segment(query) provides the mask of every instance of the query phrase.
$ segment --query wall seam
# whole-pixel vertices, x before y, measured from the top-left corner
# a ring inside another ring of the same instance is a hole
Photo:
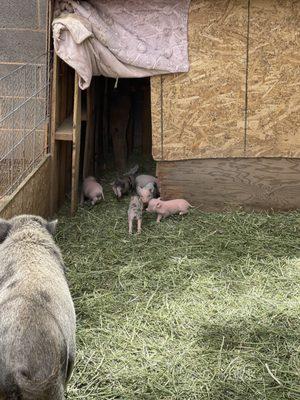
[[[164,157],[163,140],[163,133],[164,128],[163,117],[163,78],[161,74],[160,78],[161,82],[161,91],[160,95],[161,111],[160,115],[161,117],[161,159],[162,161]]]
[[[244,113],[245,111],[244,128],[244,156],[246,155],[247,147],[247,141],[248,121],[248,93],[249,65],[249,53],[250,33],[250,12],[251,0],[248,0],[247,25],[247,32],[246,53],[246,67],[245,88],[245,108]]]

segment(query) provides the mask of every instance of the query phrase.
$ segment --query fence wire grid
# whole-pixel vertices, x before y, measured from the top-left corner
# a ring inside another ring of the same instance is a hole
[[[50,62],[48,53],[45,53],[35,58],[29,63],[24,64],[2,77],[0,77],[0,201],[4,200],[13,193],[13,192],[48,153],[48,146],[47,129],[49,117],[49,68]]]

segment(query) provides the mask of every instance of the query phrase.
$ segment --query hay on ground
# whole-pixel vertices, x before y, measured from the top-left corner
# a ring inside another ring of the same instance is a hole
[[[299,213],[277,214],[248,214],[244,213],[206,214],[194,209],[189,216],[169,218],[157,226],[154,215],[145,215],[142,235],[129,237],[127,231],[127,217],[128,197],[117,203],[105,186],[106,201],[92,208],[85,204],[72,220],[62,210],[57,236],[68,270],[68,277],[78,316],[77,343],[78,349],[75,370],[68,389],[68,400],[131,399],[207,400],[262,399],[275,400],[300,398],[300,383],[299,378],[300,312]]]

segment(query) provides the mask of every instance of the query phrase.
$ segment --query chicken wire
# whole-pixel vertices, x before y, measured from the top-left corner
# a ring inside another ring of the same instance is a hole
[[[49,62],[49,58],[46,53],[37,57],[30,62],[22,65],[6,75],[0,78],[0,196],[0,201],[10,195],[33,170],[48,152],[48,147],[47,128],[48,124],[49,72],[48,68]]]

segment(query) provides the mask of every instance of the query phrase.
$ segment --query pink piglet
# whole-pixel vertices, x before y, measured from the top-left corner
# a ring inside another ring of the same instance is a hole
[[[159,198],[157,199],[150,199],[147,209],[145,210],[149,212],[153,212],[157,213],[157,222],[160,222],[162,218],[165,218],[171,215],[176,214],[183,215],[188,213],[189,208],[192,208],[193,206],[189,204],[186,200],[182,199],[177,199],[166,201],[164,201]]]

